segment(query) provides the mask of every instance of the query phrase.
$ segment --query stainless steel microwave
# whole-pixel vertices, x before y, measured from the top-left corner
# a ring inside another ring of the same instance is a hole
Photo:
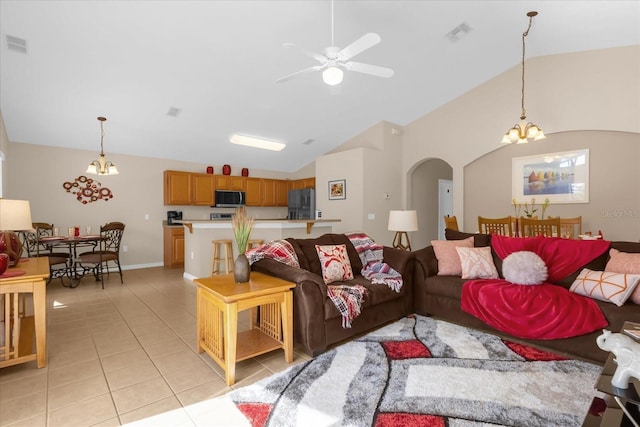
[[[215,190],[214,198],[215,200],[215,207],[238,207],[246,205],[246,195],[244,191],[222,190]]]

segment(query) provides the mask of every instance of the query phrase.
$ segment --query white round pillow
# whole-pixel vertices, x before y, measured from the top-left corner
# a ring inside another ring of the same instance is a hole
[[[503,275],[505,279],[514,284],[527,285],[536,285],[540,284],[546,280],[548,276],[547,266],[539,256],[533,252],[527,251],[520,251],[509,254],[503,261],[502,268]]]

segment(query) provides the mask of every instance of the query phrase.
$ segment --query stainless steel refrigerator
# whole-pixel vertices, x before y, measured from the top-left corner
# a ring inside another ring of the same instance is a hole
[[[302,189],[298,190],[289,190],[288,195],[288,219],[315,219],[315,189]]]

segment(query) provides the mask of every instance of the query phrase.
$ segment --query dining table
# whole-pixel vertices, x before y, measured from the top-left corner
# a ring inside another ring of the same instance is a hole
[[[87,271],[92,269],[80,264],[78,256],[78,251],[82,249],[92,250],[101,249],[101,245],[107,238],[100,235],[80,235],[78,236],[43,236],[38,241],[38,256],[40,256],[40,246],[45,247],[50,253],[55,249],[65,248],[69,255],[68,259],[63,268],[55,269],[52,273],[53,278],[61,278],[63,286],[71,288],[77,287]],[[66,283],[64,278],[69,279]]]

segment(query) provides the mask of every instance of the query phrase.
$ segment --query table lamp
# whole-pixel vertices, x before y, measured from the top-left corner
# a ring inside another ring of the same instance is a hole
[[[23,251],[23,247],[18,237],[13,231],[33,230],[29,201],[25,200],[20,200],[0,199],[0,254],[4,253],[9,256],[9,261],[8,265],[15,267],[19,262]]]
[[[396,232],[393,242],[393,247],[399,249],[411,251],[410,241],[407,232],[418,230],[417,219],[417,212],[414,210],[407,210],[403,211],[393,210],[389,212],[388,230]],[[402,242],[406,237],[406,244]]]

